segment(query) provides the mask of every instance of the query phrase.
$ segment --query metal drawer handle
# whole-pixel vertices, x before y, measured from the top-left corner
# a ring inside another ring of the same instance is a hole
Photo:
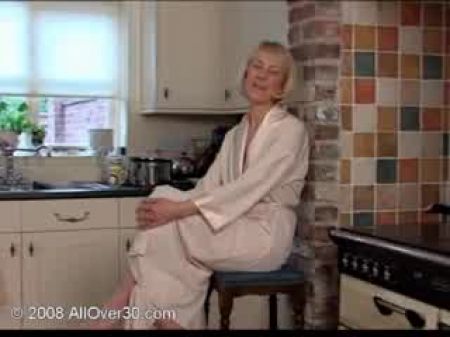
[[[388,316],[395,312],[402,314],[404,314],[409,323],[412,327],[417,329],[425,327],[425,320],[420,314],[413,310],[407,309],[385,300],[378,296],[374,296],[373,301],[381,315]]]
[[[128,252],[129,252],[131,248],[131,240],[128,238],[127,237],[125,248],[127,253]]]
[[[14,257],[15,255],[16,249],[14,243],[11,243],[10,248],[10,253],[11,257]]]
[[[58,221],[65,222],[73,223],[80,222],[87,220],[90,214],[90,212],[89,211],[85,211],[83,215],[84,216],[78,217],[80,218],[72,217],[65,217],[61,216],[59,213],[53,213],[53,214]]]

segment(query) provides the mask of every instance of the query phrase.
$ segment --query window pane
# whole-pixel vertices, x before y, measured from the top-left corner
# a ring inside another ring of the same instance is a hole
[[[48,10],[36,12],[36,19],[34,28],[37,63],[37,84],[41,91],[50,92],[55,94],[100,95],[111,95],[115,93],[115,84],[117,79],[118,57],[117,42],[118,36],[115,18],[101,13],[84,13],[57,11]]]
[[[46,113],[39,112],[39,124],[46,126],[46,131],[45,145],[57,145],[89,147],[89,136],[88,131],[92,128],[107,128],[111,127],[110,116],[112,112],[113,101],[109,99],[72,99],[50,98],[47,100]]]
[[[29,44],[27,32],[28,28],[28,12],[26,7],[23,3],[17,2],[0,2],[0,44],[1,48],[0,55],[0,92],[9,93],[20,91],[25,91],[28,85],[29,53]]]

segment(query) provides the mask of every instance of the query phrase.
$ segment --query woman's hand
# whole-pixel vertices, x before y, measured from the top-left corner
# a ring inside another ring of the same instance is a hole
[[[142,201],[136,209],[136,220],[139,228],[142,229],[154,228],[165,224],[171,221],[190,215],[192,215],[198,212],[196,205],[192,202],[188,200],[188,201],[179,202],[164,198],[150,198]]]

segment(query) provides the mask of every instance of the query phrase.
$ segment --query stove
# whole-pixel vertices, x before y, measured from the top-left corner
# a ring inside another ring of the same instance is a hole
[[[450,223],[435,223],[428,224],[381,225],[369,228],[338,228],[330,230],[330,237],[338,245],[339,267],[340,273],[421,301],[441,309],[450,310]]]

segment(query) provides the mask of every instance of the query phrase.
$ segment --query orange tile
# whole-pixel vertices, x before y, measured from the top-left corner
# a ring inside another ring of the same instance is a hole
[[[396,223],[396,219],[395,212],[377,212],[376,215],[376,225],[395,225]]]
[[[353,47],[352,35],[353,33],[353,26],[351,25],[344,25],[342,29],[342,40],[343,48],[346,49],[352,49]]]
[[[396,53],[378,53],[378,76],[385,77],[395,77],[395,79],[398,75],[398,54]]]
[[[424,107],[422,110],[422,129],[425,130],[439,130],[443,129],[443,119],[442,121],[443,114],[441,109],[439,108],[428,108]]]
[[[398,28],[396,27],[378,27],[377,31],[378,37],[378,50],[391,51],[397,51],[398,47]]]
[[[420,25],[421,9],[420,4],[419,2],[407,1],[402,1],[401,4],[401,24],[404,25],[409,25],[418,26]]]
[[[372,186],[353,186],[353,208],[356,210],[372,210],[374,207],[374,187]]]
[[[350,160],[346,159],[341,159],[340,162],[340,182],[345,184],[346,183],[350,183],[351,179],[351,164]]]
[[[412,158],[410,159],[400,159],[399,162],[399,182],[417,182],[418,180],[418,159]]]
[[[446,48],[445,47],[447,54],[450,53],[450,29],[447,29],[446,32],[445,44]]]
[[[387,185],[376,185],[376,198],[377,206],[376,204],[377,209],[382,210],[391,210],[396,208],[397,200],[397,188],[396,186],[391,184]]]
[[[449,131],[450,131],[450,109],[444,109],[443,120],[444,118],[444,130]]]
[[[356,157],[373,157],[374,155],[374,134],[372,133],[355,133],[354,136],[353,150],[355,158]]]
[[[340,81],[340,100],[342,104],[352,104],[353,100],[353,80],[350,78],[341,78]]]
[[[366,104],[374,103],[375,101],[375,83],[374,79],[355,79],[355,103]]]
[[[352,116],[353,114],[351,105],[341,105],[340,109],[341,111],[341,117],[342,129],[344,130],[351,131],[352,129]]]
[[[378,133],[377,136],[377,156],[380,157],[396,157],[397,155],[397,134],[395,133]]]
[[[400,56],[401,68],[401,77],[404,78],[420,78],[420,57],[417,55],[413,55],[403,54]]]
[[[423,34],[423,42],[422,40],[423,49],[424,53],[441,53],[443,49],[443,34],[442,30],[438,29],[424,29]]]
[[[423,208],[435,203],[439,202],[440,198],[440,188],[439,184],[422,184],[421,187],[421,205]]]
[[[398,213],[398,223],[401,224],[408,224],[408,223],[412,224],[416,224],[418,221],[418,212],[414,211],[404,211]]]
[[[354,48],[357,49],[365,49],[374,50],[375,48],[375,26],[369,26],[355,25],[354,28],[355,45]]]
[[[387,107],[379,106],[377,110],[378,114],[377,122],[378,130],[379,131],[393,131],[397,129],[397,108],[395,107]]]
[[[353,75],[353,53],[344,51],[342,54],[341,73],[342,76],[349,76],[349,77]]]
[[[443,15],[443,11],[442,4],[434,3],[424,3],[424,25],[427,26],[441,26],[443,22],[442,23]]]
[[[440,166],[440,159],[422,159],[420,160],[421,172],[421,181],[424,182],[438,182],[441,180],[440,173],[441,173]]]

